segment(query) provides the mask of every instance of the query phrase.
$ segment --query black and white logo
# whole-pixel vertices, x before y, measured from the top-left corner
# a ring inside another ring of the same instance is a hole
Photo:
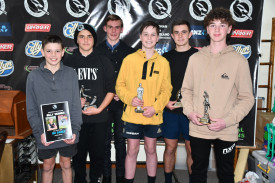
[[[0,15],[4,14],[7,15],[7,12],[5,10],[5,1],[4,0],[0,0]]]
[[[84,16],[85,15],[90,15],[89,10],[89,0],[67,0],[66,3],[66,8],[69,14],[74,17],[79,18]]]
[[[31,15],[35,17],[41,17],[45,15],[49,15],[48,8],[48,1],[46,0],[24,0],[24,5],[27,12]]]
[[[189,6],[189,11],[191,16],[195,19],[199,21],[203,21],[205,16],[207,15],[212,8],[212,5],[210,1],[208,0],[192,0],[192,1]]]
[[[54,110],[57,109],[57,105],[55,104],[53,105],[52,106],[52,107]]]
[[[131,8],[129,0],[109,0],[108,3],[108,10],[110,14],[115,14],[119,15],[123,13],[125,14],[125,12],[130,12],[130,6]]]
[[[230,10],[232,14],[233,19],[238,22],[243,22],[249,19],[250,20],[252,20],[251,14],[252,16],[253,8],[252,3],[248,0],[234,0],[230,7]]]
[[[149,4],[149,11],[150,15],[156,19],[165,19],[163,18],[170,17],[170,19],[172,15],[170,14],[172,9],[171,2],[168,0],[151,0]]]

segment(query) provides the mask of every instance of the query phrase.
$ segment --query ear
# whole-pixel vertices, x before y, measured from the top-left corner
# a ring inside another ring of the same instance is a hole
[[[173,34],[172,32],[171,36],[173,39],[174,40],[175,39]]]
[[[44,51],[42,47],[41,52],[43,57],[45,57]]]
[[[103,28],[104,31],[107,32],[107,29],[106,24]]]
[[[191,30],[189,33],[189,40],[191,38],[192,34]]]
[[[230,25],[228,29],[227,34],[231,34],[230,33],[232,29],[232,25]]]
[[[62,58],[64,56],[65,50],[63,47],[62,52]]]
[[[123,33],[123,28],[122,26],[120,34],[121,33]]]

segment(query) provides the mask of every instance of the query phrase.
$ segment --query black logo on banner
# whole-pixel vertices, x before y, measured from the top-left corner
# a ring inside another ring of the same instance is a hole
[[[130,4],[129,0],[109,0],[108,3],[108,10],[110,14],[122,15],[126,13],[124,12],[130,12]]]
[[[85,15],[90,15],[89,10],[89,0],[67,0],[66,3],[66,8],[69,14],[74,17],[79,18],[84,16]]]
[[[191,16],[195,19],[199,21],[203,21],[205,16],[207,15],[212,8],[212,5],[210,1],[208,0],[192,0],[191,4],[190,2],[189,11]]]
[[[252,3],[248,0],[234,0],[230,7],[230,10],[232,14],[233,19],[238,22],[243,22],[249,19],[250,20],[252,20],[251,14],[252,16],[253,8]]]
[[[46,0],[24,0],[24,5],[27,12],[34,17],[41,17],[45,15],[49,15],[48,8],[48,1]]]
[[[149,4],[149,12],[153,18],[154,17],[156,19],[163,19],[167,17],[172,17],[171,13],[170,15],[172,9],[171,2],[168,0],[151,0]]]
[[[4,14],[7,15],[7,12],[5,10],[5,1],[4,0],[0,0],[0,15]]]

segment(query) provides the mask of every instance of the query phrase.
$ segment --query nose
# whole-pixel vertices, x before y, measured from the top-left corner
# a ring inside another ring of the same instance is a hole
[[[114,27],[113,26],[112,31],[114,33],[116,31]]]

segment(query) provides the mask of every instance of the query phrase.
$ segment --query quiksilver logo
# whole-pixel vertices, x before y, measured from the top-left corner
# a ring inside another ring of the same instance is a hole
[[[195,19],[199,21],[205,20],[204,19],[204,18],[209,12],[212,8],[212,5],[210,1],[208,0],[192,0],[192,1],[189,6],[189,11],[191,16]]]
[[[3,14],[7,15],[7,12],[5,10],[5,1],[4,0],[0,0],[0,15]]]
[[[252,20],[251,14],[252,16],[253,8],[252,3],[248,0],[234,0],[231,5],[230,8],[231,13],[234,20],[238,22],[243,22],[247,20]]]
[[[90,15],[89,10],[89,0],[67,0],[66,3],[66,8],[69,14],[74,17],[79,18],[84,16],[85,15]]]
[[[171,13],[170,15],[172,9],[171,2],[168,0],[161,0],[163,1],[155,0],[151,0],[149,4],[149,7],[148,7],[150,15],[156,19],[163,19],[167,17],[172,17]]]
[[[46,0],[42,0],[41,2],[38,0],[25,0],[24,3],[25,8],[27,12],[31,15],[35,17],[41,17],[45,15],[49,15],[48,8],[48,1]]]

